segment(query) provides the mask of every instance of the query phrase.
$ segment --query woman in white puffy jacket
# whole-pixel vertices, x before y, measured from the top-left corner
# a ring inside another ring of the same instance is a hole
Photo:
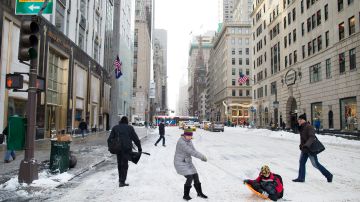
[[[202,193],[201,183],[200,183],[198,174],[196,169],[192,162],[192,156],[200,159],[206,163],[207,159],[204,155],[197,151],[192,143],[192,136],[193,134],[191,130],[185,130],[184,134],[182,134],[177,143],[176,148],[174,160],[174,165],[176,170],[178,174],[183,175],[186,179],[184,186],[184,194],[183,199],[188,200],[192,200],[189,194],[190,192],[192,181],[194,181],[194,186],[196,190],[199,197],[204,198],[209,198]]]

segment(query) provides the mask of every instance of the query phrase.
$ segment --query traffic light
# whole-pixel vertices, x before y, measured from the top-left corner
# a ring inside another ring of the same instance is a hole
[[[23,87],[23,75],[19,74],[6,74],[6,88],[9,89],[22,89]]]
[[[30,17],[32,18],[27,18],[23,19],[20,30],[19,48],[18,55],[18,59],[21,61],[26,61],[31,60],[37,58],[38,53],[37,52],[38,38],[37,34],[39,31],[39,27],[37,17]]]

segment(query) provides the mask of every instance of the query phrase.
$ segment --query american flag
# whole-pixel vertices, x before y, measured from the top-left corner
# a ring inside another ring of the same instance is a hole
[[[247,82],[246,81],[250,78],[248,76],[241,73],[240,72],[240,77],[238,78],[238,82],[239,84],[243,84]]]
[[[122,63],[119,58],[119,57],[118,55],[114,62],[115,78],[117,79],[121,77],[122,75],[121,69]]]

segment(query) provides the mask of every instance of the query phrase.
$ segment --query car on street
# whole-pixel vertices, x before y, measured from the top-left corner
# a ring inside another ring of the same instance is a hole
[[[217,131],[221,132],[220,131],[224,132],[224,124],[220,122],[215,122],[211,124],[209,128],[209,130],[213,132]]]
[[[196,127],[193,121],[187,121],[189,122],[185,122],[184,129],[190,128],[194,131],[196,131]]]

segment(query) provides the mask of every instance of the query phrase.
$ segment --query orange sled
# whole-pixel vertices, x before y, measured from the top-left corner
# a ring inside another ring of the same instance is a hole
[[[255,194],[259,197],[265,199],[270,199],[268,197],[258,192],[254,189],[253,189],[251,185],[247,183],[245,183],[246,187],[249,189]]]

